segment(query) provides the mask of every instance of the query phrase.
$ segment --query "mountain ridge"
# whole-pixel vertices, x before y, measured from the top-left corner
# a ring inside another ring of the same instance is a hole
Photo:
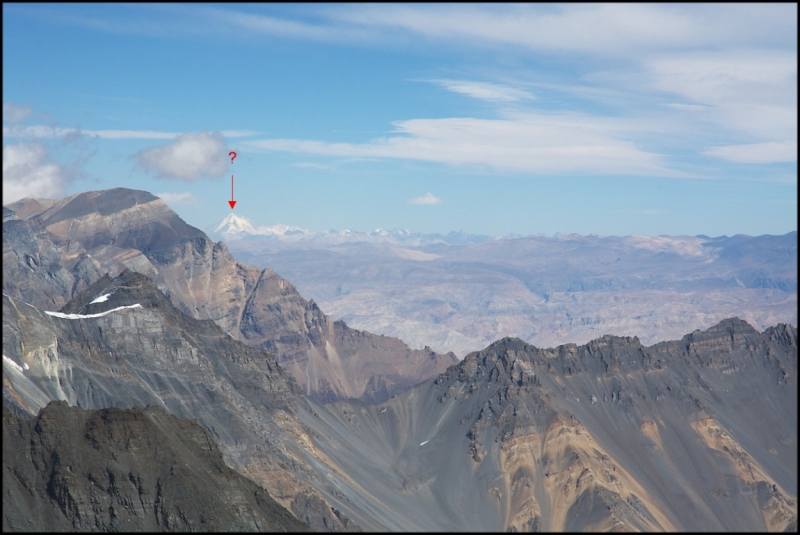
[[[365,396],[374,402],[384,399],[457,361],[455,355],[411,349],[400,341],[359,331],[358,336],[351,336],[345,323],[334,324],[315,303],[306,301],[291,283],[269,269],[258,269],[236,262],[223,242],[212,242],[204,233],[182,221],[162,200],[145,191],[118,189],[81,193],[56,201],[25,199],[4,207],[3,242],[4,293],[45,309],[56,310],[108,272],[113,277],[129,269],[148,275],[181,310],[194,317],[213,320],[240,341],[274,352],[307,393],[323,400]]]

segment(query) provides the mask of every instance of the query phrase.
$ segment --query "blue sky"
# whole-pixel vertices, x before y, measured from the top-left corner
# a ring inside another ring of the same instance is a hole
[[[229,214],[231,174],[235,176],[235,212],[259,225],[290,224],[313,230],[399,228],[420,232],[464,231],[488,235],[576,233],[610,235],[782,234],[797,229],[797,4],[715,4],[421,5],[322,4],[72,5],[3,3],[3,203],[27,196],[55,198],[79,192],[123,186],[157,193],[190,224],[206,229]]]

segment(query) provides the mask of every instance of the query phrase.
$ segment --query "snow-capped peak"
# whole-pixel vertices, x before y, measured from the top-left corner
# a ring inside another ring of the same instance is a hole
[[[231,213],[223,219],[215,229],[214,232],[226,235],[247,234],[258,234],[256,229],[250,220],[244,217]]]

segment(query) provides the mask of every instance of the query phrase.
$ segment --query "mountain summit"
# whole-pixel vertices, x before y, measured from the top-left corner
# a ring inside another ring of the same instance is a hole
[[[150,277],[179,310],[196,319],[210,319],[237,340],[274,353],[308,395],[325,402],[354,396],[372,402],[382,401],[442,371],[458,360],[453,353],[442,354],[427,350],[414,350],[398,339],[350,329],[344,322],[333,322],[314,302],[305,300],[291,283],[269,269],[262,270],[236,262],[223,242],[214,243],[205,233],[185,223],[159,198],[142,191],[120,188],[82,193],[57,201],[25,199],[7,206],[14,214],[3,214],[3,289],[6,294],[42,309],[57,310],[107,273],[113,278],[128,269]],[[230,214],[226,219],[231,230],[252,228],[252,224],[243,217]],[[281,232],[295,232],[286,226]]]
[[[218,224],[214,230],[215,233],[234,236],[241,234],[257,234],[257,231],[250,220],[242,216],[232,213],[227,216]]]

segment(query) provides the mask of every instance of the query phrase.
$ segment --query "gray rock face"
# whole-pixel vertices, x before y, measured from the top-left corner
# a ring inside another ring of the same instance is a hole
[[[143,409],[86,411],[63,402],[50,402],[36,417],[25,420],[3,407],[3,531],[307,531],[308,527],[273,500],[265,490],[226,466],[214,441],[205,430],[194,422],[179,419],[153,406]]]
[[[335,324],[312,302],[306,301],[290,283],[269,269],[260,270],[236,262],[223,243],[214,243],[203,232],[185,223],[158,198],[147,192],[118,188],[110,190],[83,193],[57,201],[25,199],[4,207],[3,240],[3,293],[45,310],[57,310],[105,274],[116,276],[126,268],[149,276],[181,311],[197,319],[210,319],[236,339],[273,352],[306,393],[322,401],[358,396],[377,403],[413,385],[442,371],[458,360],[453,354],[438,354],[428,350],[412,350],[397,339],[351,330],[343,323]]]
[[[5,295],[3,301],[4,404],[19,414],[34,415],[48,400],[63,400],[85,409],[121,408],[154,405],[178,417],[198,421],[217,442],[228,464],[265,487],[274,499],[313,525],[322,525],[338,532],[357,528],[347,517],[326,504],[316,489],[329,487],[302,446],[307,433],[293,415],[306,401],[293,378],[282,370],[272,355],[230,338],[213,321],[193,319],[176,309],[146,276],[126,270],[118,278],[104,276],[63,308],[61,313],[46,313]],[[308,498],[296,501],[300,494]]]
[[[315,445],[365,488],[373,503],[387,506],[369,519],[356,518],[364,527],[415,530],[507,530],[776,531],[797,530],[797,330],[784,323],[760,333],[741,320],[729,319],[705,331],[697,331],[679,340],[645,347],[635,338],[607,336],[582,346],[572,344],[540,350],[518,339],[505,339],[469,356],[448,371],[381,405],[372,407],[344,401],[326,406],[328,411],[304,418],[318,431]]]

